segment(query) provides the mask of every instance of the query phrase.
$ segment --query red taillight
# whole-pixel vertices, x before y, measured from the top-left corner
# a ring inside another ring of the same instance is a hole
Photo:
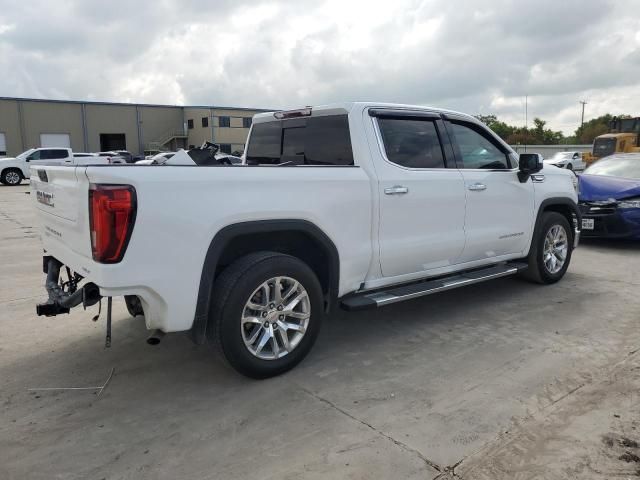
[[[124,255],[134,224],[136,211],[136,195],[135,190],[132,186],[124,185],[106,185],[92,184],[89,191],[89,206],[90,228],[92,251],[94,260],[101,263],[118,263]]]

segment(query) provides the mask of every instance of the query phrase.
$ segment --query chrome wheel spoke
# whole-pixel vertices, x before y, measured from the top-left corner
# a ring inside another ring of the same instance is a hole
[[[285,315],[287,317],[299,319],[304,320],[309,318],[311,314],[304,312],[296,312],[292,311],[290,312],[286,312]]]
[[[280,338],[282,342],[283,349],[288,353],[290,350],[290,346],[289,342],[288,335],[285,329],[279,328],[277,331]]]
[[[246,303],[246,308],[252,309],[250,310],[263,311],[268,310],[268,305],[264,305],[258,304],[250,301]]]
[[[244,318],[243,316],[242,323],[245,324],[250,323],[262,325],[263,322],[261,318],[256,317],[252,316],[245,316]]]
[[[291,312],[297,306],[299,302],[307,298],[308,296],[306,291],[304,291],[299,293],[286,305],[285,306],[284,311],[287,312]]]
[[[263,349],[266,345],[269,340],[270,340],[271,336],[270,332],[266,329],[262,329],[263,334],[262,335],[256,347],[256,354],[259,354]]]
[[[286,294],[282,297],[282,302],[285,303],[291,295],[295,293],[300,285],[297,281],[294,281],[291,286],[288,290]]]
[[[283,322],[284,328],[286,330],[291,330],[303,333],[305,332],[305,327],[302,325],[294,323],[287,322]]]
[[[276,304],[277,304],[281,303],[282,299],[282,290],[281,277],[276,277],[274,280],[272,289],[273,291],[272,301]]]
[[[262,325],[259,325],[254,328],[254,331],[251,336],[247,339],[247,343],[251,345],[256,341],[259,335],[262,331],[263,329]]]

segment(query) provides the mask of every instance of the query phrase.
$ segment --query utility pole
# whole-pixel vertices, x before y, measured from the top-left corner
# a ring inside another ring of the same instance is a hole
[[[524,149],[525,153],[527,151],[528,139],[528,95],[525,95],[525,144]]]
[[[588,103],[585,101],[579,101],[579,102],[582,106],[581,123],[581,127],[583,127],[584,123],[584,117],[585,105]]]

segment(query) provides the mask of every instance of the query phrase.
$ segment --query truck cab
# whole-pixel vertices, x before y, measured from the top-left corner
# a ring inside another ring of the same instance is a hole
[[[636,153],[640,152],[640,117],[632,118],[625,118],[613,117],[609,126],[609,132],[601,135],[595,138],[591,153],[584,154],[583,158],[587,166],[601,158],[618,153]]]

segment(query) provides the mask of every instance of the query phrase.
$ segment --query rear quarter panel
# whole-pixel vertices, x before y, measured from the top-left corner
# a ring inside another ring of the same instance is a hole
[[[202,270],[207,250],[216,233],[227,225],[255,220],[288,219],[306,220],[318,226],[335,244],[340,256],[340,294],[357,289],[368,270],[371,257],[371,194],[369,176],[359,167],[254,167],[116,166],[86,168],[86,175],[89,183],[128,184],[135,186],[138,206],[136,222],[124,259],[116,265],[95,265],[95,280],[105,295],[139,294],[154,311],[147,315],[147,327],[170,331],[188,330],[192,325]]]

